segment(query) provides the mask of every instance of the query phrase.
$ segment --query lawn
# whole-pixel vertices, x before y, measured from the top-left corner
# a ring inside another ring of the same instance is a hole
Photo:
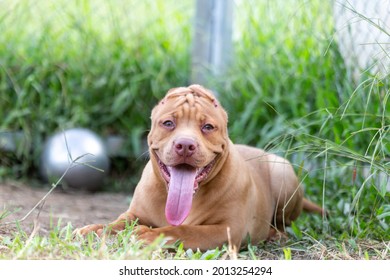
[[[389,125],[390,115],[387,107],[390,94],[388,78],[364,73],[358,81],[351,81],[338,48],[331,1],[265,1],[235,1],[234,36],[234,60],[222,82],[216,83],[220,101],[229,113],[229,133],[234,142],[258,146],[287,157],[294,165],[308,198],[324,206],[329,212],[329,218],[303,214],[289,230],[290,239],[282,243],[265,243],[250,247],[235,255],[226,247],[205,252],[185,251],[180,244],[166,251],[163,238],[150,246],[144,246],[131,235],[132,225],[118,236],[101,239],[91,235],[84,240],[71,237],[74,225],[63,220],[43,221],[51,226],[44,232],[17,225],[9,232],[0,225],[0,259],[257,259],[390,259]],[[8,131],[23,131],[24,142],[11,152],[0,150],[0,185],[15,181],[48,190],[48,184],[41,182],[36,174],[44,140],[56,131],[76,126],[88,127],[103,136],[122,135],[127,137],[122,156],[113,159],[113,170],[105,191],[125,191],[128,197],[138,180],[144,161],[140,159],[145,151],[143,141],[148,131],[150,110],[169,88],[188,85],[191,69],[191,44],[195,10],[193,1],[97,1],[43,1],[20,0],[0,2],[0,133]],[[0,200],[0,224],[14,209],[6,209],[6,202]]]

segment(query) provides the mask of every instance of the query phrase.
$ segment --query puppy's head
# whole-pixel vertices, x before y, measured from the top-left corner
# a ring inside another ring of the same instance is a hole
[[[191,86],[171,89],[153,110],[151,115],[152,123],[151,130],[148,136],[148,142],[150,150],[150,155],[155,171],[160,178],[165,181],[168,191],[168,196],[166,208],[166,217],[168,222],[173,225],[180,225],[188,215],[191,208],[193,195],[201,185],[211,180],[218,170],[218,166],[228,146],[227,119],[227,114],[210,91],[198,85]]]

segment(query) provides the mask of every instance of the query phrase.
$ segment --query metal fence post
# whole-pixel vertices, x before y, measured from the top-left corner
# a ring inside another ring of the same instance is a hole
[[[196,0],[195,30],[192,47],[192,61],[191,82],[201,84],[207,87],[212,87],[213,83],[218,82],[226,71],[232,58],[232,29],[233,7],[232,0]]]

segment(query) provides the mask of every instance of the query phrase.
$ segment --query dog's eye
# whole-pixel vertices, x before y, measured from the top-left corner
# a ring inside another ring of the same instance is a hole
[[[202,127],[202,131],[205,132],[210,132],[214,130],[216,128],[212,125],[210,124],[206,124]]]
[[[172,129],[175,127],[175,123],[174,122],[170,120],[167,120],[162,123],[162,124],[165,128]]]

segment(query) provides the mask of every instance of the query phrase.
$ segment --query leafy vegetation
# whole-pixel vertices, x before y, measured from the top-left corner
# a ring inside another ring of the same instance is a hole
[[[290,230],[291,240],[286,244],[262,244],[250,247],[237,256],[244,259],[275,258],[389,259],[390,253],[390,196],[387,190],[390,160],[388,99],[390,95],[388,78],[365,75],[357,85],[349,80],[335,40],[330,1],[253,1],[237,2],[235,9],[234,62],[224,79],[215,83],[221,102],[229,113],[229,132],[233,141],[259,146],[288,157],[294,164],[309,198],[325,206],[330,218],[303,215]],[[156,102],[170,87],[189,85],[190,59],[194,6],[192,1],[88,1],[39,1],[21,0],[0,3],[0,131],[23,131],[28,140],[17,149],[17,154],[0,152],[0,181],[7,177],[31,178],[31,171],[36,169],[43,140],[55,131],[74,126],[86,126],[102,135],[117,134],[126,136],[126,166],[144,153],[142,141],[149,128],[149,112]],[[84,241],[71,239],[72,225],[56,226],[47,236],[27,235],[22,231],[0,238],[0,258],[100,258],[189,259],[230,257],[228,248],[204,253],[185,251],[178,244],[173,253],[162,249],[163,239],[151,246],[142,246],[125,232],[116,239],[101,239],[91,236]],[[131,175],[140,172],[132,165]]]

